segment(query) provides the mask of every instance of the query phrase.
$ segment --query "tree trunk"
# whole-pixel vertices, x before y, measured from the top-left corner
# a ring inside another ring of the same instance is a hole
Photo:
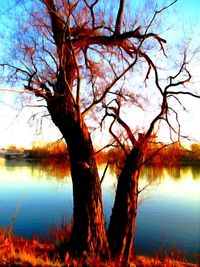
[[[74,205],[73,220],[72,243],[73,252],[80,256],[84,251],[103,256],[108,256],[109,252],[104,220],[102,201],[102,195],[100,181],[94,155],[93,147],[87,127],[82,118],[75,108],[70,97],[59,96],[55,98],[48,103],[48,109],[54,123],[58,127],[66,141],[68,148],[70,160],[72,181],[73,183],[73,195]]]
[[[138,181],[140,173],[142,158],[142,151],[138,148],[133,148],[130,154],[126,158],[124,166],[118,179],[118,184],[116,194],[115,201],[110,220],[108,231],[108,238],[111,252],[113,256],[119,256],[119,259],[123,266],[128,264],[133,244],[135,230],[136,216],[137,212],[138,190]]]

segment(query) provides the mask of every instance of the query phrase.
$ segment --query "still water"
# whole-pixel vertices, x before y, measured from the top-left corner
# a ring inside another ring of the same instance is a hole
[[[168,248],[174,246],[187,255],[190,260],[194,259],[194,254],[198,254],[200,249],[200,167],[182,167],[170,169],[158,169],[150,167],[145,167],[140,180],[140,187],[141,189],[148,184],[148,187],[140,193],[135,242],[135,251],[140,254],[152,255],[162,247],[164,239]],[[42,234],[47,235],[49,227],[64,222],[70,222],[72,217],[72,185],[70,177],[63,172],[59,173],[50,168],[46,169],[39,164],[26,162],[8,161],[0,158],[0,227],[12,225],[14,233],[30,238],[34,235]],[[103,195],[105,219],[108,224],[111,211],[114,199],[116,184],[115,174],[109,169],[106,177],[103,182]],[[103,173],[103,167],[100,167],[100,173]]]

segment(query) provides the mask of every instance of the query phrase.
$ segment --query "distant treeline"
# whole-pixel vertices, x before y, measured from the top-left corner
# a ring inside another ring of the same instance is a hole
[[[190,149],[187,149],[177,143],[175,144],[166,145],[159,143],[152,143],[146,148],[145,155],[145,163],[154,165],[158,166],[162,165],[165,166],[173,166],[177,164],[200,164],[200,143],[195,143],[190,146]],[[49,161],[55,163],[57,162],[68,161],[68,153],[66,144],[62,141],[58,141],[53,143],[49,143],[42,145],[33,146],[33,148],[28,150],[22,148],[18,149],[14,146],[11,146],[7,149],[21,152],[28,153],[30,159],[35,159],[42,160],[48,163]],[[97,163],[103,163],[116,164],[119,166],[123,163],[124,153],[120,148],[116,147],[112,147],[108,149],[106,149],[96,153]]]
[[[177,143],[175,144],[166,145],[159,143],[151,143],[149,147],[146,148],[145,155],[146,155],[144,161],[145,164],[150,164],[156,166],[174,166],[178,164],[183,165],[188,165],[195,164],[200,165],[200,144],[192,144],[189,149],[184,148],[183,146]],[[123,158],[123,154],[119,148],[114,148],[106,152],[104,157],[107,156],[112,164],[118,162],[119,166]]]

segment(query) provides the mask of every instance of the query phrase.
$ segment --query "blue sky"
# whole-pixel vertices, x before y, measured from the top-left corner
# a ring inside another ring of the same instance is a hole
[[[44,121],[42,134],[38,135],[36,131],[37,120],[33,124],[30,120],[31,115],[35,114],[35,109],[27,108],[21,110],[23,99],[21,95],[13,92],[4,91],[5,88],[9,89],[10,88],[7,84],[3,83],[0,76],[0,120],[1,124],[0,139],[0,147],[4,147],[10,144],[16,144],[19,146],[24,146],[29,147],[34,140],[57,140],[60,136],[59,131],[48,120]],[[200,48],[200,17],[199,13],[200,7],[200,0],[178,0],[172,9],[167,10],[163,15],[166,24],[169,29],[161,32],[161,36],[169,40],[168,42],[174,45],[174,43],[181,44],[182,40],[192,37],[193,43],[195,45],[199,43]],[[200,142],[200,122],[199,118],[200,110],[200,100],[192,100],[191,97],[183,100],[189,111],[182,120],[184,134],[185,133],[192,136],[195,141]],[[6,16],[8,9],[11,13],[15,10],[9,8],[14,6],[13,0],[8,0],[3,2],[0,8],[0,63],[7,52],[7,48],[9,45],[9,28],[15,21],[8,20]],[[193,81],[195,83],[191,86],[200,92],[200,61],[196,60],[197,61],[193,67],[194,77]],[[145,2],[153,3],[157,2],[159,7],[163,3],[169,3],[172,1],[156,0],[148,0]],[[165,136],[165,128],[161,132],[161,136]],[[26,96],[26,102],[29,97],[30,96]],[[22,88],[16,88],[16,90],[20,90]]]

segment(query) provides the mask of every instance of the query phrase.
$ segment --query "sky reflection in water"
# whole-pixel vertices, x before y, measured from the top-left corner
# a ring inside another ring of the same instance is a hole
[[[140,194],[135,241],[135,249],[138,253],[147,254],[152,254],[162,246],[164,238],[168,247],[174,245],[191,256],[199,251],[200,235],[200,168],[188,167],[175,168],[170,170],[165,169],[161,170],[149,167],[144,169],[140,183],[140,188],[143,188],[146,184],[150,183],[147,189]],[[0,227],[10,225],[14,221],[13,228],[15,233],[29,238],[34,234],[42,233],[46,234],[50,225],[59,224],[65,221],[70,222],[72,217],[72,187],[71,180],[69,176],[59,179],[49,174],[47,170],[42,169],[39,164],[35,165],[12,162],[5,162],[1,158],[0,163]],[[103,191],[104,211],[107,225],[108,223],[114,199],[116,184],[115,176],[110,169],[103,183]],[[103,171],[100,167],[100,176]]]

